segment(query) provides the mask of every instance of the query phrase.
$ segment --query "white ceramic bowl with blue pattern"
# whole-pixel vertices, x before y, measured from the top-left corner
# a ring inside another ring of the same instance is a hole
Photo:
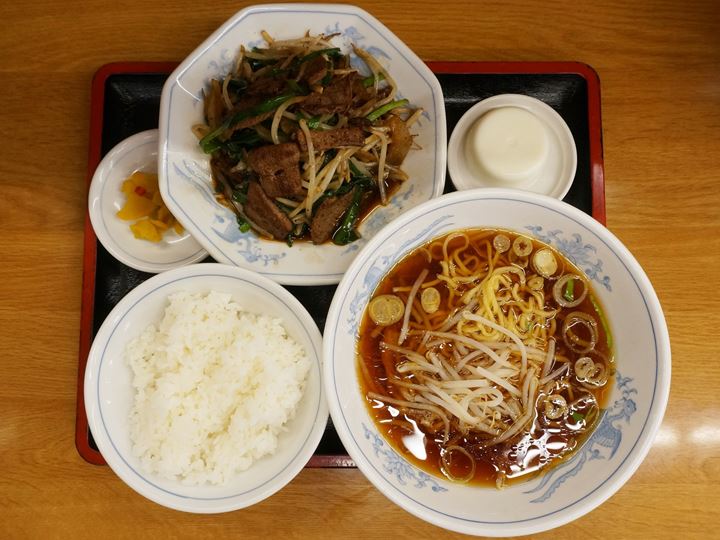
[[[433,73],[406,45],[372,15],[354,6],[337,4],[271,4],[247,8],[237,13],[188,56],[170,76],[163,89],[160,112],[159,174],[161,194],[171,212],[217,261],[252,269],[280,283],[296,285],[330,284],[339,282],[360,248],[386,224],[409,209],[442,194],[445,180],[447,135],[442,89]],[[190,127],[203,121],[202,92],[213,78],[218,78],[230,70],[240,45],[253,46],[263,43],[260,33],[263,29],[279,39],[297,37],[307,31],[314,33],[340,33],[332,42],[349,54],[352,42],[371,52],[389,71],[398,83],[400,95],[426,111],[412,130],[422,151],[411,151],[402,167],[411,177],[394,195],[388,205],[375,210],[360,226],[361,239],[347,246],[324,244],[318,246],[303,242],[290,248],[283,242],[262,240],[252,231],[240,233],[233,212],[216,202],[210,176],[208,156],[203,153]]]
[[[88,195],[88,211],[93,229],[98,239],[110,254],[125,265],[145,272],[158,273],[200,261],[208,256],[207,251],[186,231],[179,235],[172,231],[167,232],[160,242],[151,242],[135,238],[130,228],[131,221],[121,220],[116,214],[124,206],[126,197],[121,188],[124,181],[136,171],[153,173],[157,171],[158,161],[158,130],[154,129],[135,134],[123,140],[106,154],[94,172]]]
[[[101,453],[112,470],[135,491],[159,504],[182,511],[198,513],[219,513],[244,508],[265,499],[286,485],[302,470],[314,452],[325,430],[328,414],[321,376],[321,336],[316,324],[300,302],[280,285],[251,271],[228,265],[205,263],[174,269],[152,277],[127,294],[109,314],[95,337],[87,362],[84,384],[85,407],[91,431]],[[264,457],[223,485],[184,485],[178,480],[168,480],[146,472],[133,452],[129,431],[129,419],[134,397],[131,369],[124,356],[126,345],[152,324],[157,325],[162,319],[168,296],[177,291],[200,293],[215,291],[227,293],[246,311],[280,318],[288,334],[303,347],[311,363],[304,393],[295,413],[278,440],[278,448],[273,455]]]
[[[661,307],[651,284],[637,261],[613,234],[587,214],[556,199],[517,190],[481,189],[448,194],[418,207],[395,220],[374,237],[355,259],[339,286],[330,309],[324,334],[324,381],[334,426],[351,457],[375,486],[404,509],[438,526],[472,535],[505,536],[529,534],[560,526],[592,510],[617,491],[639,466],[650,447],[663,416],[669,394],[671,365],[669,338]],[[588,274],[605,310],[615,341],[617,375],[609,406],[593,434],[573,457],[537,479],[500,490],[456,484],[424,473],[400,456],[379,433],[369,415],[360,390],[355,365],[356,338],[363,311],[377,284],[390,268],[407,253],[431,239],[458,229],[487,226],[509,229],[535,237],[558,248]]]

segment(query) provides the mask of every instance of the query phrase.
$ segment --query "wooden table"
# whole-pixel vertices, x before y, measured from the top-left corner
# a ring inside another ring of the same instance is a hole
[[[0,538],[183,536],[313,538],[352,537],[433,538],[444,533],[391,504],[356,470],[305,470],[279,494],[249,509],[222,515],[190,515],[167,510],[136,495],[107,468],[90,465],[80,458],[73,443],[80,301],[83,222],[86,210],[86,165],[91,77],[106,62],[136,60],[179,60],[244,4],[240,2],[125,1],[5,2],[0,10],[0,76],[4,98],[0,119],[3,136],[0,164],[0,316],[3,388],[0,399]],[[653,281],[667,317],[674,355],[672,392],[662,429],[648,457],[630,481],[600,508],[571,524],[538,538],[703,538],[717,534],[720,502],[720,359],[720,310],[718,306],[720,231],[720,11],[715,1],[648,0],[601,2],[444,2],[361,2],[425,60],[579,60],[594,66],[601,78],[608,226],[633,252]]]

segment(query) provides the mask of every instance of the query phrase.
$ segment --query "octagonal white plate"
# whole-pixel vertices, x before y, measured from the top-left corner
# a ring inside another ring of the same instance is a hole
[[[434,74],[402,41],[370,14],[354,6],[335,4],[276,4],[251,7],[240,11],[208,38],[172,73],[163,89],[160,114],[159,174],[161,194],[171,212],[217,261],[252,269],[282,284],[312,285],[338,283],[361,247],[388,222],[410,208],[440,195],[444,188],[446,165],[446,125],[442,90]],[[352,42],[371,52],[389,71],[398,82],[400,95],[426,111],[411,130],[418,135],[415,140],[422,150],[411,151],[403,165],[410,178],[395,194],[387,206],[376,209],[360,226],[361,239],[347,246],[324,244],[297,243],[291,249],[283,242],[259,239],[254,232],[240,233],[234,214],[215,200],[209,169],[209,157],[202,152],[191,129],[192,125],[203,122],[202,92],[212,78],[220,77],[230,70],[240,45],[250,47],[262,44],[261,29],[278,38],[293,38],[305,33],[340,33],[332,42],[348,53]]]

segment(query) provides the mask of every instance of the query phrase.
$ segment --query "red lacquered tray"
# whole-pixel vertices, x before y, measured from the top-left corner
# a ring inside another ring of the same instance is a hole
[[[428,62],[443,87],[449,136],[461,115],[479,100],[502,93],[519,93],[539,98],[554,108],[568,124],[576,143],[578,158],[578,166],[573,185],[564,200],[605,223],[604,179],[599,78],[595,71],[586,64],[574,62]],[[116,144],[134,133],[157,127],[160,95],[164,81],[177,63],[140,62],[107,64],[98,70],[92,82],[91,113],[87,181],[88,188],[95,169],[104,155]],[[152,275],[128,268],[111,257],[98,242],[87,215],[85,222],[81,321],[77,391],[76,445],[81,456],[90,463],[106,464],[93,441],[85,412],[83,388],[86,363],[93,337],[107,314],[126,293]],[[322,440],[307,467],[354,467],[330,421]],[[322,331],[335,286],[287,287],[306,307]],[[448,177],[446,192],[454,190]]]

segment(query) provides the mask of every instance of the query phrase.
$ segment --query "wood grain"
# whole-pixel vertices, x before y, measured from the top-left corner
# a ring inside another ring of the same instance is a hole
[[[0,5],[0,80],[4,89],[0,120],[4,136],[0,164],[0,328],[4,385],[0,398],[0,538],[139,537],[431,538],[457,536],[422,522],[389,502],[355,470],[305,470],[279,494],[247,510],[216,516],[196,516],[171,511],[151,503],[131,491],[108,468],[88,465],[76,453],[73,440],[81,278],[82,230],[85,213],[90,84],[93,73],[108,61],[180,60],[245,3],[188,1],[58,2],[41,0]],[[716,288],[720,280],[720,19],[717,2],[660,0],[585,2],[470,2],[360,2],[427,60],[580,60],[594,66],[601,78],[608,226],[636,256],[653,282],[665,312],[673,349],[673,383],[669,406],[659,437],[640,469],[616,495],[590,514],[541,538],[705,538],[716,533],[715,524],[720,518],[720,420],[718,359],[720,318]]]

